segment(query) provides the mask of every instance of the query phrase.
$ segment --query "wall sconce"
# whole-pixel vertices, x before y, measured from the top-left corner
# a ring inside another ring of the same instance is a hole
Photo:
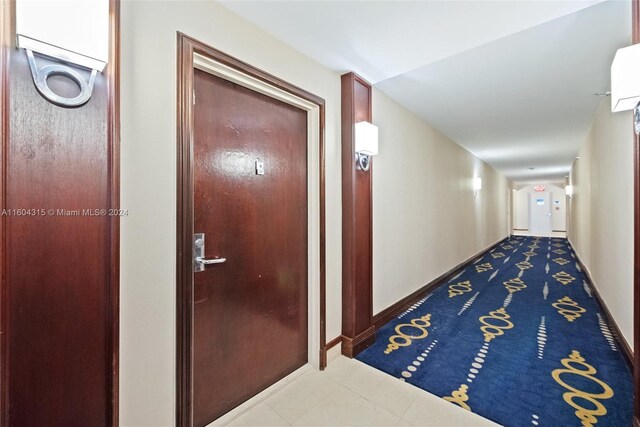
[[[482,178],[480,177],[474,177],[473,180],[473,186],[474,194],[474,198],[477,198],[478,195],[480,190],[482,189]]]
[[[25,49],[34,84],[41,95],[54,104],[65,107],[77,107],[86,103],[90,98],[97,73],[102,72],[108,60],[109,8],[109,0],[16,0],[16,28],[18,48]],[[47,82],[48,78],[55,75],[64,76],[74,81],[81,91],[77,96],[70,98],[58,95],[51,90]],[[34,52],[58,63],[38,67]],[[91,70],[91,74],[88,81],[69,64]]]
[[[640,44],[636,44],[625,48],[618,49],[611,66],[611,112],[618,112],[634,109],[634,126],[636,135],[640,135],[640,79],[638,78],[640,71]]]
[[[356,161],[361,170],[368,171],[370,166],[370,156],[377,155],[378,153],[378,128],[374,125],[368,122],[364,122],[355,123],[355,143]]]
[[[573,186],[571,185],[566,185],[565,188],[566,197],[571,198],[573,194]]]

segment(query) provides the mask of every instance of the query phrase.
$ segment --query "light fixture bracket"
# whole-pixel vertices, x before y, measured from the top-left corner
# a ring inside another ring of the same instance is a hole
[[[32,77],[37,90],[45,99],[56,105],[63,107],[72,108],[81,106],[88,102],[91,97],[97,73],[95,69],[91,70],[91,74],[88,81],[78,72],[68,65],[62,63],[50,64],[40,68],[37,66],[34,54],[30,49],[25,49],[27,55]],[[77,84],[80,89],[80,93],[76,97],[70,98],[58,95],[51,90],[47,82],[48,78],[54,75],[60,75],[69,78]]]
[[[371,160],[369,155],[364,154],[360,153],[356,153],[356,161],[359,168],[363,171],[368,171],[370,168],[370,164]]]

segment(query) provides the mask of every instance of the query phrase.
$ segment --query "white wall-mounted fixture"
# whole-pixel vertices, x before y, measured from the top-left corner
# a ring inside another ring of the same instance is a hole
[[[617,51],[611,66],[611,112],[617,112],[634,109],[634,125],[636,134],[640,134],[640,110],[639,106],[640,100],[640,44],[636,44],[631,46],[619,49]]]
[[[374,125],[368,122],[363,121],[355,124],[355,144],[356,160],[361,170],[368,171],[370,164],[370,156],[377,155],[378,153],[378,128]]]
[[[479,192],[482,188],[482,178],[480,177],[475,177],[473,178],[473,182],[474,198],[476,198],[478,196]]]
[[[17,47],[25,49],[35,86],[40,94],[54,104],[66,107],[77,107],[86,103],[90,98],[97,73],[102,72],[108,60],[109,14],[109,0],[16,0],[16,23]],[[53,92],[48,85],[47,80],[52,75],[60,75],[75,81],[81,92],[73,98],[62,97]],[[34,52],[57,62],[38,68]],[[70,65],[87,69],[91,71],[88,81],[85,77]]]
[[[573,194],[573,186],[571,185],[566,185],[565,188],[565,192],[567,197],[571,198]]]

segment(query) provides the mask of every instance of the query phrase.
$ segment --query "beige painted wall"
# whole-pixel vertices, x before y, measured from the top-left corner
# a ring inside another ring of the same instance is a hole
[[[467,258],[508,235],[509,183],[502,175],[379,91],[373,90],[373,121],[379,128],[379,155],[375,158],[373,167],[374,277],[374,315],[416,290]],[[472,188],[473,176],[482,177],[482,189],[475,199]]]
[[[569,179],[574,188],[574,193],[568,204],[569,218],[568,225],[568,237],[577,253],[591,273],[596,286],[620,328],[628,344],[633,347],[633,170],[632,117],[630,112],[610,113],[610,98],[602,98],[587,137],[579,152],[579,160],[574,161]]]
[[[341,262],[340,109],[340,79],[338,74],[330,71],[290,48],[213,2],[207,1],[157,1],[143,2],[123,1],[122,6],[122,205],[131,215],[122,221],[121,254],[121,371],[120,398],[122,426],[171,426],[175,418],[175,380],[176,300],[175,296],[176,198],[176,31],[183,32],[326,99],[326,144],[327,298],[327,336],[330,340],[341,333]]]
[[[326,99],[327,338],[332,339],[341,333],[341,242],[340,75],[326,69],[213,2],[205,1],[123,1],[122,6],[122,86],[121,90],[122,126],[122,207],[129,210],[129,216],[121,221],[121,302],[120,417],[122,426],[172,426],[175,419],[176,300],[175,295],[176,201],[176,31],[183,32]],[[374,119],[381,128],[381,155],[375,160],[376,292],[376,308],[385,307],[506,234],[506,182],[493,170],[376,91]],[[470,188],[474,172],[483,177],[483,190],[475,201]],[[394,247],[400,252],[386,259],[385,246]]]

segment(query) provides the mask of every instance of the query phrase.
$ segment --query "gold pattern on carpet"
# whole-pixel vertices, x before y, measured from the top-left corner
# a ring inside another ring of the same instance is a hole
[[[516,264],[516,265],[519,269],[524,271],[525,270],[532,268],[533,266],[530,262],[526,261],[523,261]]]
[[[536,256],[538,254],[532,251],[527,251],[529,252],[525,252],[524,255],[528,257]]]
[[[472,290],[470,281],[465,281],[450,285],[449,286],[449,298],[453,298],[453,297],[461,295],[464,293],[469,292]]]
[[[500,252],[494,252],[496,253],[491,253],[491,254],[494,259],[501,258],[505,256],[504,253]]]
[[[485,263],[477,265],[476,264],[475,268],[478,273],[485,272],[493,269],[492,265],[489,263]]]
[[[507,281],[503,282],[503,284],[510,293],[513,293],[521,290],[527,287],[527,285],[519,278],[514,278]]]
[[[555,274],[552,277],[562,284],[565,285],[569,284],[575,280],[575,278],[569,274],[563,271],[560,272]]]
[[[551,251],[557,254],[561,255],[566,253],[567,252],[561,249],[556,249],[558,250]]]
[[[560,265],[564,265],[569,263],[570,261],[567,260],[563,258],[559,257],[554,259],[553,260],[553,261]]]
[[[513,246],[509,245],[506,245],[502,246],[502,249],[504,249],[508,250],[513,249]]]
[[[471,411],[470,407],[466,403],[469,399],[467,394],[468,386],[464,384],[460,386],[460,388],[452,392],[452,395],[450,396],[443,397],[444,400],[448,401],[457,405],[469,411]]]
[[[607,414],[607,408],[598,400],[609,399],[615,394],[610,386],[593,375],[597,373],[596,369],[585,361],[578,351],[573,350],[569,357],[561,360],[561,364],[567,369],[555,369],[551,374],[554,380],[560,385],[569,391],[562,394],[566,403],[576,410],[575,414],[581,421],[583,427],[591,427],[598,422],[597,418]],[[600,388],[599,393],[587,392],[578,389],[571,385],[566,383],[560,376],[564,374],[577,375],[593,382]],[[589,408],[582,407],[580,403],[585,403],[585,400],[588,404]],[[579,403],[575,403],[575,399],[579,399]]]
[[[408,324],[400,324],[395,327],[395,331],[397,334],[390,337],[388,346],[384,353],[388,354],[402,347],[410,346],[414,340],[427,338],[428,334],[427,327],[431,326],[430,319],[432,314],[427,314],[419,318],[414,319]],[[415,330],[416,335],[413,335],[403,332],[403,329]]]
[[[484,335],[484,342],[490,342],[495,338],[504,334],[504,330],[512,329],[515,325],[509,320],[510,316],[507,314],[506,309],[503,307],[497,310],[491,311],[488,316],[483,316],[479,318],[480,323],[484,325],[480,328]],[[496,323],[495,325],[489,322],[490,319]]]
[[[551,305],[557,309],[559,314],[563,316],[570,322],[572,322],[579,317],[586,311],[583,307],[581,307],[574,301],[570,297],[566,296],[558,300]]]

